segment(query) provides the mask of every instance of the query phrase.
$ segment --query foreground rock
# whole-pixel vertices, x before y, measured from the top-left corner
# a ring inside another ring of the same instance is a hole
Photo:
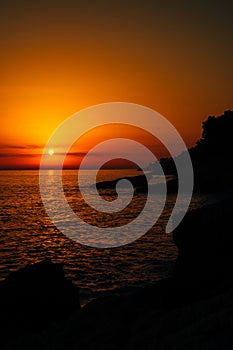
[[[200,283],[207,283],[211,280],[217,282],[223,277],[233,273],[233,244],[232,225],[231,220],[233,212],[233,198],[231,195],[229,198],[208,206],[189,212],[175,231],[173,235],[175,243],[179,250],[179,254],[175,268],[175,274],[177,278],[188,279]]]
[[[216,350],[220,349],[227,350],[232,350],[233,346],[233,289],[232,280],[226,289],[222,284],[208,292],[203,290],[200,294],[200,289],[194,290],[183,284],[179,285],[176,280],[172,279],[161,282],[153,288],[149,288],[139,293],[128,296],[103,298],[90,303],[79,312],[74,313],[70,318],[52,325],[42,332],[31,334],[23,335],[14,342],[9,343],[3,350],[32,350],[99,350],[140,350],[149,350],[153,349],[164,350],[195,350],[206,349]]]
[[[73,311],[80,309],[78,288],[69,281],[65,279],[63,270],[61,265],[52,263],[49,259],[33,265],[29,265],[24,268],[10,274],[4,281],[0,283],[0,306],[1,312],[0,316],[1,324],[1,331],[3,331],[0,341],[3,343],[14,338],[17,334],[21,334],[43,330],[51,323],[57,321],[67,318]]]

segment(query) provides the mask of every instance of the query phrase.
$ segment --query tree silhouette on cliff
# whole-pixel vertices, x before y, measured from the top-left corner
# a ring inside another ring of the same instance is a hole
[[[209,157],[217,157],[226,158],[231,157],[233,142],[233,111],[227,110],[229,111],[225,111],[223,115],[217,117],[213,116],[209,116],[207,120],[202,123],[202,135],[201,139],[197,141],[196,146],[190,149],[189,150],[191,157],[194,162],[199,160],[200,161]]]
[[[202,124],[202,135],[201,139],[197,141],[195,146],[188,149],[192,162],[194,171],[195,185],[194,190],[202,192],[203,191],[218,191],[232,189],[233,185],[232,183],[233,171],[232,149],[233,143],[233,111],[227,110],[221,115],[216,117],[214,116],[209,116]],[[161,158],[160,163],[166,175],[177,175],[175,164],[173,158]],[[157,163],[150,167],[151,171],[156,174],[157,170]],[[182,154],[176,157],[181,157],[184,155]]]

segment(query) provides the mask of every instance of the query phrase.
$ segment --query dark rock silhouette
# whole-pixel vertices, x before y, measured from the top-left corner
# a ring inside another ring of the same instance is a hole
[[[233,211],[233,197],[221,201],[190,212],[185,217],[173,233],[174,241],[179,250],[179,255],[175,267],[175,276],[185,280],[189,279],[199,284],[208,283],[212,280],[216,282],[228,275],[233,273],[233,240],[231,219]]]
[[[49,259],[44,260],[44,261],[28,266],[10,274],[4,281],[0,283],[0,307],[1,311],[0,315],[2,336],[0,342],[5,340],[9,337],[14,338],[15,335],[27,332],[33,332],[44,329],[52,322],[64,319],[73,312],[80,309],[79,298],[79,290],[72,282],[65,279],[63,270],[61,265],[52,263]]]
[[[207,120],[202,123],[203,130],[201,139],[197,141],[196,145],[188,150],[192,161],[194,172],[194,192],[205,193],[227,191],[231,191],[233,188],[232,177],[233,179],[233,162],[232,158],[233,140],[232,134],[233,126],[233,111],[225,111],[224,114],[218,117],[210,116]],[[165,175],[172,175],[176,178],[167,181],[167,193],[177,193],[178,185],[177,173],[174,161],[172,158],[160,158],[160,164],[163,169]],[[136,193],[148,193],[148,187],[145,176],[140,175],[134,177],[128,178],[133,184]],[[97,189],[115,189],[117,182],[122,179],[118,179],[113,181],[108,181],[97,183]],[[152,185],[151,188],[156,194],[163,190],[162,184]],[[150,165],[148,168],[153,174],[157,173],[158,162]],[[180,154],[177,158],[178,161],[181,161],[184,154]]]
[[[145,175],[137,175],[139,176],[135,176],[129,177],[119,178],[115,180],[110,181],[106,181],[98,182],[96,185],[97,189],[99,190],[103,190],[109,189],[115,191],[117,184],[120,180],[127,180],[131,182],[136,192],[147,192],[148,190],[148,188],[147,179]],[[148,175],[148,178],[152,177],[150,176],[152,175]]]
[[[233,126],[233,111],[225,111],[223,115],[217,117],[211,116],[205,121],[202,124],[203,131],[202,132],[202,138],[197,141],[196,145],[188,150],[193,164],[195,181],[194,184],[194,191],[203,193],[223,191],[229,190],[233,188],[232,180],[233,174],[233,162],[232,158],[233,140],[232,134]],[[162,158],[160,162],[165,174],[177,175],[173,159],[169,158]],[[170,190],[167,191],[174,192],[177,186],[174,180],[169,186]],[[156,174],[157,170],[156,171],[157,164],[149,166],[151,171]],[[176,158],[182,158],[183,153]]]

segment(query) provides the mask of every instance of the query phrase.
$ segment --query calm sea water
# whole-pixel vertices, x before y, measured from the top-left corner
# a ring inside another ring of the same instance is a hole
[[[39,261],[46,257],[63,264],[66,276],[80,287],[81,301],[84,303],[104,293],[111,292],[122,293],[135,288],[152,284],[159,279],[169,275],[178,252],[172,240],[172,235],[164,233],[165,225],[174,201],[174,196],[169,196],[163,215],[154,227],[145,235],[133,243],[115,249],[99,249],[83,246],[71,240],[60,232],[50,220],[45,211],[39,192],[39,171],[0,171],[0,197],[1,207],[0,220],[1,224],[0,239],[0,279],[4,278],[11,272],[27,264]],[[98,215],[86,206],[77,190],[77,172],[72,170],[65,170],[63,178],[63,184],[68,202],[72,208],[78,215],[91,224],[105,226],[110,217]],[[144,194],[135,196],[131,207],[123,216],[115,215],[111,218],[111,223],[117,225],[123,225],[136,216],[140,211],[146,198]],[[132,176],[140,174],[135,170],[100,170],[97,181],[110,180],[125,176]],[[196,208],[206,203],[209,199],[203,196],[194,196],[190,208]],[[48,182],[56,176],[56,171],[44,171],[44,176],[48,176]],[[88,180],[92,170],[82,171],[82,177]],[[110,193],[105,193],[105,199],[109,200]]]

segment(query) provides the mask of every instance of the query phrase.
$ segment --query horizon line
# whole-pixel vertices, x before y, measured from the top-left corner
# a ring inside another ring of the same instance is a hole
[[[110,167],[105,168],[101,168],[101,169],[93,167],[91,168],[80,169],[78,168],[69,167],[67,168],[63,168],[62,170],[140,170],[139,167],[119,167],[108,168]],[[15,171],[20,170],[24,171],[29,170],[27,171],[34,170],[38,171],[41,170],[60,170],[59,168],[46,168],[40,169],[39,167],[33,168],[34,167],[30,167],[26,168],[0,168],[0,171]]]

